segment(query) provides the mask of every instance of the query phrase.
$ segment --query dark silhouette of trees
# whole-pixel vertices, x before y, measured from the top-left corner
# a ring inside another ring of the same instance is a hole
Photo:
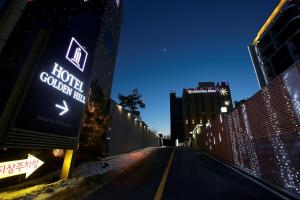
[[[85,112],[83,124],[81,131],[80,145],[79,150],[83,153],[90,156],[94,155],[99,156],[105,156],[107,152],[106,151],[107,147],[106,146],[106,135],[107,131],[110,127],[111,120],[109,114],[110,103],[109,99],[105,98],[103,91],[101,87],[97,82],[97,80],[91,82],[91,87],[90,87],[88,96],[89,96]]]
[[[142,95],[139,93],[138,89],[134,89],[133,91],[132,89],[132,93],[126,96],[119,94],[118,96],[120,103],[119,103],[124,109],[128,111],[132,114],[138,116],[140,116],[139,108],[145,108],[145,105],[142,99],[141,98]]]
[[[239,100],[235,101],[234,102],[235,108],[238,107],[243,104],[246,103],[247,99],[243,99],[241,100],[237,101]]]

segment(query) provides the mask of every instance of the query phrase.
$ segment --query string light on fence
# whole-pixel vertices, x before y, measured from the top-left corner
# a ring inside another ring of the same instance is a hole
[[[271,140],[271,143],[275,157],[277,162],[276,163],[279,168],[281,178],[285,187],[289,189],[291,189],[297,192],[298,193],[300,193],[300,188],[299,173],[292,165],[288,154],[285,146],[282,141],[280,137],[280,133],[282,133],[282,131],[279,126],[278,118],[276,113],[273,109],[271,103],[271,97],[268,88],[266,88],[266,87],[262,89],[263,99],[265,103],[268,112],[267,113],[269,116],[273,125],[272,127],[275,134],[269,135],[269,139]]]
[[[258,176],[261,176],[261,170],[259,164],[258,158],[256,152],[254,143],[252,133],[250,129],[250,126],[247,113],[245,104],[242,104],[241,109],[243,119],[243,123],[245,127],[245,132],[244,136],[247,153],[248,158],[249,156],[250,164],[250,171],[254,174]]]

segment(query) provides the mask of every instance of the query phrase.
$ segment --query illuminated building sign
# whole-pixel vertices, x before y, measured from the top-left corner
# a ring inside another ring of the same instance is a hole
[[[49,41],[45,52],[37,66],[33,77],[34,77],[26,97],[14,124],[14,131],[30,133],[45,135],[46,134],[49,140],[53,140],[53,148],[62,148],[62,146],[56,145],[54,139],[49,135],[55,135],[60,138],[65,137],[77,139],[78,132],[81,122],[85,107],[91,71],[91,62],[88,58],[88,49],[95,44],[80,41],[75,37],[61,37],[57,32],[57,37],[53,37],[53,41]],[[59,139],[65,142],[65,139]],[[73,144],[69,141],[69,145]]]
[[[192,89],[187,90],[188,94],[192,94],[205,93],[215,93],[218,91],[214,88],[209,87],[211,88],[206,88],[194,89],[190,90]]]
[[[40,80],[43,82],[56,89],[78,101],[84,104],[86,103],[85,99],[87,98],[82,94],[83,92],[83,82],[81,81],[62,67],[60,66],[56,63],[55,62],[52,70],[50,74],[46,72],[42,72],[40,75]]]
[[[8,52],[12,51],[15,52],[13,60],[14,64],[13,70],[8,72],[5,82],[4,94],[5,100],[1,102],[0,145],[9,148],[32,149],[74,149],[78,144],[79,136],[85,110],[91,78],[92,66],[99,68],[99,63],[103,63],[102,57],[109,60],[110,58],[104,57],[105,49],[100,48],[103,41],[99,41],[99,35],[102,30],[103,21],[106,15],[105,6],[100,2],[93,4],[72,1],[69,8],[65,9],[61,8],[61,3],[56,2],[50,5],[57,11],[53,14],[46,4],[37,1],[24,10],[24,20],[20,21],[21,29],[14,30],[15,40],[7,43],[8,47]],[[30,23],[29,29],[21,25],[29,12],[36,20]],[[67,12],[74,8],[78,11],[68,13],[69,20],[60,20],[66,13],[59,12],[64,10]],[[41,9],[45,11],[45,15],[38,17]],[[96,50],[98,56],[93,56]],[[57,16],[54,20],[52,14]],[[95,76],[101,76],[96,73]],[[97,58],[97,62],[93,61]]]
[[[27,159],[12,161],[4,162],[0,163],[0,179],[23,174],[26,174],[26,178],[27,178],[35,171],[41,166],[45,163],[32,155],[28,154],[28,158]]]
[[[192,89],[188,89],[187,92],[188,94],[192,94],[207,93],[214,93],[218,92],[223,96],[229,95],[228,94],[228,90],[225,88],[213,87],[210,87],[206,88],[202,88]]]
[[[82,71],[83,73],[86,62],[88,54],[86,50],[79,44],[73,36],[70,42],[66,56],[67,59],[75,66],[81,71]]]

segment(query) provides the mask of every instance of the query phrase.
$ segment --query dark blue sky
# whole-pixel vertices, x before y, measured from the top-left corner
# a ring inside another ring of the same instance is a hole
[[[181,96],[182,88],[195,87],[199,81],[229,81],[233,100],[238,100],[250,97],[258,91],[258,85],[246,46],[254,39],[258,31],[280,0],[161,0],[122,0],[125,6],[117,61],[113,85],[112,98],[116,100],[118,93],[129,94],[133,88],[138,88],[147,107],[141,111],[143,119],[150,127],[169,135],[170,127],[169,94],[172,90],[177,92],[177,96]],[[0,0],[0,9],[4,1]]]
[[[118,93],[129,94],[133,88],[138,88],[147,108],[142,110],[142,118],[148,125],[165,134],[169,134],[170,128],[169,94],[172,90],[177,92],[177,96],[181,96],[182,88],[195,87],[199,81],[229,81],[233,100],[238,100],[250,97],[258,91],[258,86],[250,58],[246,47],[255,37],[260,28],[276,6],[279,0],[188,0],[124,0],[125,7],[118,55],[113,86],[112,98],[116,100]]]
[[[166,134],[170,133],[170,114],[169,93],[174,90],[180,97],[183,88],[196,87],[199,81],[229,81],[233,100],[238,100],[251,97],[259,89],[248,52],[247,46],[255,37],[258,31],[278,3],[278,0],[231,0],[227,1],[221,0],[211,0],[207,1],[197,0],[124,0],[125,7],[118,55],[113,85],[112,98],[116,100],[118,93],[127,94],[134,88],[138,88],[147,107],[141,111],[143,120],[151,127]]]

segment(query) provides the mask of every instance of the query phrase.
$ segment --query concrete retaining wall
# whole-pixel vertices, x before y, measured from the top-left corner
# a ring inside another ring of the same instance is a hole
[[[160,138],[147,127],[147,125],[138,118],[130,114],[126,111],[120,107],[118,107],[116,103],[112,101],[111,104],[111,115],[110,113],[112,123],[110,132],[109,130],[107,136],[109,140],[108,154],[109,156],[121,154],[140,149],[145,147],[154,146],[159,146],[160,142]]]

